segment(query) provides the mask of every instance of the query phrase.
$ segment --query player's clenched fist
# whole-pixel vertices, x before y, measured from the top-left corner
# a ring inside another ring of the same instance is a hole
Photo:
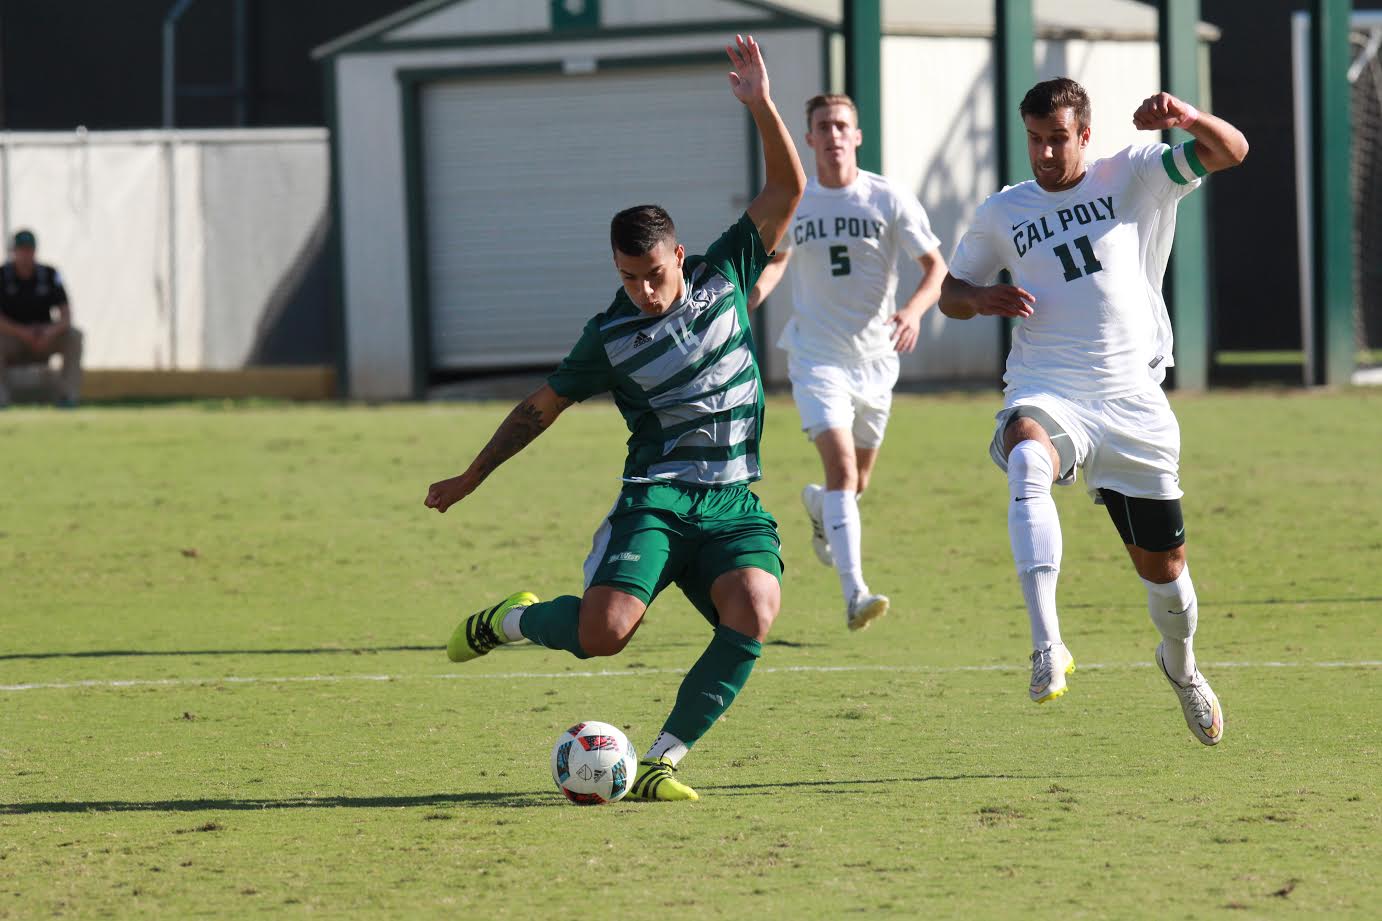
[[[1176,127],[1184,127],[1197,113],[1193,106],[1168,93],[1163,92],[1147,98],[1133,114],[1134,126],[1140,130],[1166,130]]]
[[[462,499],[474,489],[466,481],[466,477],[462,475],[433,483],[429,488],[425,502],[426,507],[435,509],[441,513],[445,513],[449,507]]]
[[[1035,296],[1022,288],[1011,285],[999,284],[980,289],[974,296],[974,306],[978,315],[1023,318],[1031,316],[1036,302]]]

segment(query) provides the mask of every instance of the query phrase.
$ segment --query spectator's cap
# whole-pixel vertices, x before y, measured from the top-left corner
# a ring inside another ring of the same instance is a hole
[[[13,246],[15,249],[24,248],[36,249],[36,237],[32,231],[25,229],[17,232],[13,239]]]

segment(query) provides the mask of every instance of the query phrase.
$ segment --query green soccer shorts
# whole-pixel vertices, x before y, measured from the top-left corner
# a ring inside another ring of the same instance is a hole
[[[667,484],[626,484],[605,522],[597,529],[584,569],[586,587],[610,586],[649,603],[668,585],[675,582],[696,608],[712,625],[718,624],[718,615],[711,600],[711,584],[723,573],[742,568],[759,568],[781,580],[783,569],[777,523],[746,485],[713,488]]]

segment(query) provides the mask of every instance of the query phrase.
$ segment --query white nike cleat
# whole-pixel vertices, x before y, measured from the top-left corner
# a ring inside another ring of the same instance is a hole
[[[849,631],[858,631],[866,628],[875,620],[887,614],[890,604],[889,598],[884,595],[861,592],[856,594],[847,607],[846,614],[846,621]]]
[[[1063,642],[1034,650],[1030,657],[1032,668],[1029,692],[1032,702],[1044,703],[1062,696],[1067,690],[1066,676],[1075,671],[1075,660]]]
[[[1187,724],[1193,735],[1202,743],[1209,746],[1216,745],[1223,739],[1224,721],[1221,707],[1217,697],[1202,675],[1196,670],[1189,685],[1182,685],[1170,675],[1164,663],[1162,642],[1156,649],[1155,660],[1158,667],[1176,692]]]
[[[801,500],[809,516],[812,526],[812,546],[819,561],[824,565],[834,567],[833,557],[823,523],[823,506],[824,488],[815,484],[809,484],[801,491]]]

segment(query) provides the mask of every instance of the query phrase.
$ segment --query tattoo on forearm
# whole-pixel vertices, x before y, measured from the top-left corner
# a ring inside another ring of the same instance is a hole
[[[513,409],[496,431],[492,438],[477,458],[475,464],[476,471],[485,477],[501,464],[511,458],[539,436],[554,420],[544,420],[542,411],[526,399]],[[564,409],[571,401],[563,400],[560,408]]]

